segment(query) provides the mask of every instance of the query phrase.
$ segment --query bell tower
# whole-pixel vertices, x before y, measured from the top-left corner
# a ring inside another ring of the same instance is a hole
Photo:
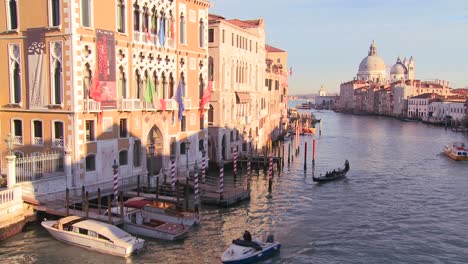
[[[407,68],[408,68],[408,79],[410,80],[414,80],[415,76],[415,62],[413,57],[411,56],[409,60]]]

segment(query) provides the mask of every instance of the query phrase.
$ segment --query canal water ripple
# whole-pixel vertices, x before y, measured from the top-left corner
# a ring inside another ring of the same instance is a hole
[[[143,252],[126,260],[85,250],[56,241],[38,224],[28,226],[26,231],[16,236],[0,242],[0,262],[5,263],[189,263],[220,263],[220,256],[232,240],[240,236],[244,230],[251,230],[254,235],[265,236],[271,233],[283,245],[281,253],[262,263],[468,263],[468,162],[454,162],[441,154],[442,145],[454,141],[468,141],[464,135],[440,128],[412,122],[403,122],[386,117],[345,115],[328,111],[314,112],[317,117],[322,119],[321,136],[317,136],[317,159],[315,165],[316,175],[341,166],[348,158],[351,168],[346,179],[324,184],[312,183],[311,136],[301,136],[302,146],[300,155],[289,165],[285,161],[285,171],[274,179],[272,198],[267,198],[268,184],[263,173],[252,178],[252,191],[251,200],[230,208],[202,207],[202,225],[198,227],[182,242],[165,242],[149,239]],[[308,142],[308,159],[306,172],[303,163],[304,141]],[[286,155],[290,142],[285,142]]]

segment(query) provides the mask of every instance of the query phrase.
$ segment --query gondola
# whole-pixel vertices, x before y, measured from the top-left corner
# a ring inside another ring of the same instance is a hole
[[[345,177],[347,172],[349,171],[350,167],[348,160],[346,160],[344,166],[344,168],[338,168],[338,169],[331,172],[327,172],[324,176],[321,176],[317,177],[313,176],[313,181],[316,182],[326,182],[336,180]]]

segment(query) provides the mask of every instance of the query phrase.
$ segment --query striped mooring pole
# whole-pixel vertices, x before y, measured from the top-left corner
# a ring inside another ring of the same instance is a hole
[[[251,158],[249,155],[247,162],[247,189],[250,190],[250,186],[251,174]]]
[[[175,159],[173,159],[175,158],[171,159],[171,185],[173,190],[177,189],[176,188],[176,180],[175,173],[176,175],[175,163]]]
[[[198,177],[198,173],[199,172],[195,171],[194,178],[194,210],[197,214],[199,209],[199,190]]]
[[[273,168],[273,156],[274,155],[270,154],[269,161],[269,165],[268,178],[269,182],[268,191],[271,196],[272,188],[272,184]]]
[[[234,148],[233,161],[234,159],[233,164],[233,168],[234,178],[238,177],[237,176],[237,146]]]
[[[207,151],[203,150],[202,163],[201,174],[202,172],[202,183],[205,184],[206,170],[206,152]]]
[[[113,184],[114,198],[114,202],[118,203],[116,202],[118,202],[117,196],[118,197],[119,186],[118,179],[118,165],[116,164],[116,160],[114,160],[114,165],[112,166],[113,170]]]
[[[224,183],[224,164],[221,164],[221,166],[219,172],[219,184],[220,200],[222,201],[224,198],[223,199]]]

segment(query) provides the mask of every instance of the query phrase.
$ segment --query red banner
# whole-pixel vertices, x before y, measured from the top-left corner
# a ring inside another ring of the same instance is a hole
[[[97,56],[97,63],[96,67],[98,76],[97,77],[95,92],[100,94],[101,109],[113,109],[117,108],[117,96],[116,77],[115,54],[115,44],[114,33],[111,31],[96,29],[97,43],[96,42]]]

